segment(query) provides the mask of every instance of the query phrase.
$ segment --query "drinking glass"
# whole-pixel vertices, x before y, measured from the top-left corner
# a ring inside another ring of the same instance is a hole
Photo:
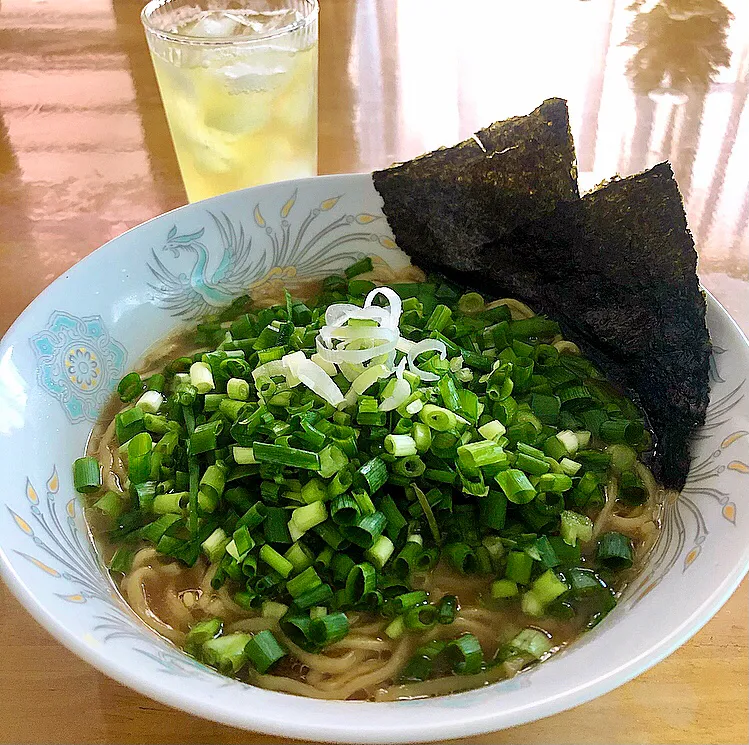
[[[141,15],[179,165],[189,201],[195,201],[232,190],[263,183],[317,174],[317,140],[318,0],[312,0],[150,0]]]

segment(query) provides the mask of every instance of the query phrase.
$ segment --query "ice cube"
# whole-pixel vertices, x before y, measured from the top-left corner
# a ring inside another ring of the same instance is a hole
[[[246,54],[243,58],[218,68],[217,73],[222,77],[225,85],[231,94],[238,94],[273,90],[281,84],[284,74],[288,71],[292,50],[268,45],[261,47],[254,47],[251,53]]]
[[[242,23],[234,14],[219,12],[209,12],[203,15],[191,25],[182,29],[185,35],[196,37],[230,37],[242,32]]]
[[[259,11],[245,10],[236,14],[237,21],[245,27],[244,34],[249,35],[265,35],[284,28],[296,22],[302,18],[301,14],[298,11],[290,9],[282,9],[274,11]]]
[[[186,154],[191,157],[197,169],[205,173],[225,173],[232,169],[237,159],[237,155],[232,145],[236,138],[216,129],[210,128],[203,122],[196,104],[179,96],[175,96],[167,110],[169,123],[174,135],[175,145],[182,158]]]
[[[274,105],[276,116],[292,129],[302,127],[309,127],[316,116],[316,108],[317,92],[314,73],[316,65],[316,57],[309,53],[301,52],[297,54],[297,62],[285,88],[276,97]]]
[[[271,107],[268,95],[258,94],[246,99],[241,97],[222,98],[220,105],[214,105],[206,110],[205,123],[208,127],[220,130],[225,133],[237,136],[251,134],[264,127],[269,121],[271,117]]]

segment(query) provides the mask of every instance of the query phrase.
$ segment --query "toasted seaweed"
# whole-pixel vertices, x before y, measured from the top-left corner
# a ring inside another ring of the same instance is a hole
[[[453,147],[441,149],[373,174],[375,187],[384,199],[384,211],[401,247],[424,269],[443,267],[442,260],[449,255],[452,269],[470,270],[476,267],[483,245],[523,229],[526,225],[557,213],[557,220],[567,216],[560,205],[579,200],[574,151],[566,103],[561,99],[549,99],[528,115],[497,122],[479,131],[471,138]]]
[[[473,275],[469,283],[521,298],[538,310],[559,321],[566,335],[573,340],[616,382],[637,395],[658,440],[652,464],[655,475],[665,487],[682,489],[689,469],[689,443],[694,430],[704,422],[709,396],[708,369],[711,348],[705,321],[705,303],[696,274],[697,256],[687,224],[679,191],[669,163],[662,163],[643,173],[614,181],[582,198],[578,227],[571,245],[559,252],[553,241],[528,239],[524,251],[508,250],[499,240],[486,247],[482,271]]]
[[[671,166],[664,162],[643,173],[615,180],[578,200],[575,188],[562,188],[558,169],[539,176],[539,188],[548,192],[534,201],[524,190],[532,176],[521,168],[522,176],[472,178],[452,183],[453,209],[446,209],[450,178],[432,171],[453,161],[450,148],[398,167],[398,178],[374,177],[398,244],[418,264],[495,297],[514,296],[558,321],[566,337],[578,343],[608,376],[633,395],[647,415],[658,443],[650,465],[664,487],[682,489],[689,469],[689,442],[696,428],[703,424],[709,398],[708,367],[711,346],[705,322],[705,303],[696,274],[697,257]],[[476,211],[489,210],[491,205],[503,204],[504,214],[490,219],[479,218]],[[504,189],[521,183],[525,186],[489,200],[484,192],[491,188]],[[523,168],[541,160],[529,155],[535,143],[523,149]],[[476,166],[472,155],[460,154],[466,174]],[[468,207],[468,215],[455,216],[477,195],[479,202]],[[429,183],[408,185],[423,173]],[[521,120],[529,120],[547,104]],[[502,159],[499,168],[504,169],[510,161]],[[547,102],[558,110],[560,102]],[[505,122],[493,126],[497,132]]]

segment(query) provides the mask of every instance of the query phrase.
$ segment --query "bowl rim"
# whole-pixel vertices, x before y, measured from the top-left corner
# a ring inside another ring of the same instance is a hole
[[[421,714],[414,715],[413,722],[362,727],[355,719],[339,721],[332,716],[325,725],[289,721],[257,709],[236,709],[214,702],[206,702],[179,687],[163,685],[151,676],[138,673],[136,669],[112,657],[105,649],[89,646],[55,617],[16,572],[4,549],[0,545],[0,575],[18,601],[42,627],[74,654],[114,680],[161,703],[197,716],[231,726],[285,737],[341,743],[357,742],[368,743],[424,742],[483,734],[534,721],[572,708],[605,694],[634,678],[657,664],[696,634],[724,605],[749,571],[749,542],[734,567],[694,612],[667,635],[624,664],[556,694],[485,714],[470,714],[465,709],[450,723],[429,724]],[[61,283],[93,254],[104,250],[124,236],[166,216],[220,199],[222,195],[164,212],[131,228],[100,246],[56,278],[25,307],[0,340],[0,350],[52,288]],[[737,323],[711,292],[703,288],[708,302],[749,351],[749,340]],[[372,178],[370,173],[345,173],[290,180],[278,183],[299,185],[306,182],[330,181]],[[320,700],[319,704],[342,704],[348,707],[388,707],[387,703],[361,702],[335,702]],[[239,192],[255,191],[259,187],[250,187]]]

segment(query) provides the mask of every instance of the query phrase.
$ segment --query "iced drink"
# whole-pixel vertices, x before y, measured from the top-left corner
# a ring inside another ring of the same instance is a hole
[[[317,3],[301,0],[278,3],[246,2],[232,3],[232,9],[209,10],[187,2],[160,0],[145,7],[143,15],[153,62],[186,191],[190,202],[243,187],[317,174]]]

